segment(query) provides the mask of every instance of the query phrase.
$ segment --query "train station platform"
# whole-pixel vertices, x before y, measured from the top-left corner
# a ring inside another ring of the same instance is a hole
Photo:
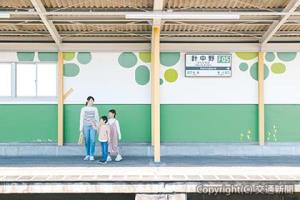
[[[231,156],[255,156],[259,157],[264,156],[300,156],[300,142],[268,142],[264,145],[259,145],[253,142],[212,142],[169,142],[166,143],[162,142],[160,146],[161,152],[161,156],[167,157],[172,156]],[[55,143],[19,143],[0,143],[0,156],[43,156],[80,156],[85,154],[84,146],[73,143],[67,143],[62,146],[59,146]],[[125,156],[149,157],[153,156],[153,146],[148,143],[141,143],[128,142],[120,144],[120,150]],[[99,144],[96,144],[96,155],[100,155],[100,148]]]
[[[98,161],[83,161],[81,156],[59,156],[51,157],[47,156],[21,157],[4,157],[2,156],[0,160],[0,193],[132,193],[139,194],[143,197],[148,194],[180,194],[175,198],[183,199],[180,195],[184,195],[190,193],[219,193],[238,189],[240,193],[247,192],[251,192],[255,193],[259,192],[288,193],[300,192],[300,157],[296,156],[250,157],[224,157],[217,156],[197,157],[193,156],[187,157],[180,156],[174,157],[162,157],[162,162],[158,164],[153,162],[152,158],[128,156],[122,162],[111,162],[105,165],[96,163]]]

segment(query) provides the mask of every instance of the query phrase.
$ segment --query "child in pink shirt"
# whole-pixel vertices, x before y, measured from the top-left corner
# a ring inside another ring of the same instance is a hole
[[[99,123],[99,127],[97,128],[98,134],[99,134],[98,139],[101,145],[102,152],[102,156],[100,161],[98,162],[103,164],[107,163],[108,151],[108,145],[110,132],[110,128],[108,124],[107,125],[108,120],[106,116],[102,116],[100,119]]]

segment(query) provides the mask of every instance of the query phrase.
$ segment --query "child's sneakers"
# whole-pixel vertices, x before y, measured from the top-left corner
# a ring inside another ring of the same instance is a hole
[[[121,155],[119,154],[118,154],[115,159],[116,162],[118,162],[122,160],[123,159]]]
[[[107,162],[111,162],[112,160],[111,156],[109,154],[107,157]]]
[[[122,160],[123,159],[121,155],[119,154],[118,154],[115,159],[116,162],[118,162]],[[111,156],[109,154],[106,161],[109,162],[113,161],[112,160]]]
[[[90,161],[94,161],[95,160],[94,156],[90,156],[89,159]]]
[[[90,156],[86,155],[88,156],[85,156],[83,160],[86,161],[90,159]]]

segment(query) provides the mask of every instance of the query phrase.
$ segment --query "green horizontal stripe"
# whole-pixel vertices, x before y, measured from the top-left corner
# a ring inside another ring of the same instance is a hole
[[[161,107],[161,142],[178,142],[182,141],[195,142],[240,142],[257,141],[258,124],[257,111],[258,113],[257,105],[246,105],[242,104],[236,105],[208,105],[204,104],[190,105],[183,105],[163,104]],[[57,105],[6,105],[2,104],[0,107],[0,142],[44,142],[57,140]],[[122,132],[122,137],[124,142],[150,142],[151,130],[151,106],[148,104],[118,104],[116,105],[97,105],[101,115],[106,115],[109,109],[116,109]],[[265,121],[266,137],[269,141],[294,142],[300,142],[300,124],[298,121],[300,118],[300,105],[265,105]],[[64,136],[65,142],[76,142],[78,138],[80,109],[84,105],[73,104],[67,104],[64,108]]]

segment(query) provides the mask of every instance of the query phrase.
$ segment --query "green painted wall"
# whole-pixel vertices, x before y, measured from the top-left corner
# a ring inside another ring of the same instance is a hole
[[[161,105],[161,141],[188,141],[203,142],[207,141],[228,142],[242,142],[257,141],[257,105]],[[57,105],[0,105],[0,142],[47,142],[56,141],[57,119]],[[300,105],[266,105],[266,139],[269,141],[296,142],[300,142]],[[151,129],[150,120],[150,105],[137,105],[121,104],[119,105],[97,105],[101,115],[106,114],[109,109],[113,108],[117,110],[123,136],[123,141],[130,142],[149,142]],[[79,120],[79,115],[82,105],[65,105],[65,142],[76,142],[78,138]]]
[[[243,139],[243,141],[254,141],[258,139],[254,134],[257,130],[257,116],[256,118],[257,109],[257,105],[161,105],[161,141],[240,141],[240,133],[251,130],[253,135],[250,140]],[[98,108],[100,112],[100,115],[106,114],[109,109],[113,108],[117,110],[118,114],[117,119],[118,117],[120,123],[124,141],[131,142],[149,142],[151,133],[150,114],[151,114],[150,105],[99,105]],[[78,138],[79,120],[79,115],[82,105],[65,105],[65,141],[75,142]]]
[[[162,141],[233,141],[233,142],[242,140],[243,141],[253,141],[257,140],[257,116],[256,117],[257,109],[256,105],[203,105],[161,105],[161,111],[162,125],[161,129],[162,133]],[[251,131],[251,135],[250,139],[240,138],[241,133],[245,134],[249,130]]]
[[[299,142],[300,140],[300,105],[296,104],[298,105],[266,105],[265,108],[265,128],[266,140],[268,136],[268,133],[272,133],[269,141],[294,142]],[[274,126],[277,131],[276,133],[274,129],[274,128]]]
[[[97,105],[99,111],[99,115],[107,115],[108,110],[114,108],[117,112],[117,117],[120,123],[123,141],[130,141],[134,142],[143,141],[143,142],[150,141],[151,132],[150,109],[150,105]],[[65,119],[65,141],[70,142],[74,142],[78,140],[79,128],[79,119],[80,111],[83,105],[65,105],[64,115]]]
[[[49,142],[56,141],[57,135],[57,105],[6,105],[0,104],[0,142]]]

